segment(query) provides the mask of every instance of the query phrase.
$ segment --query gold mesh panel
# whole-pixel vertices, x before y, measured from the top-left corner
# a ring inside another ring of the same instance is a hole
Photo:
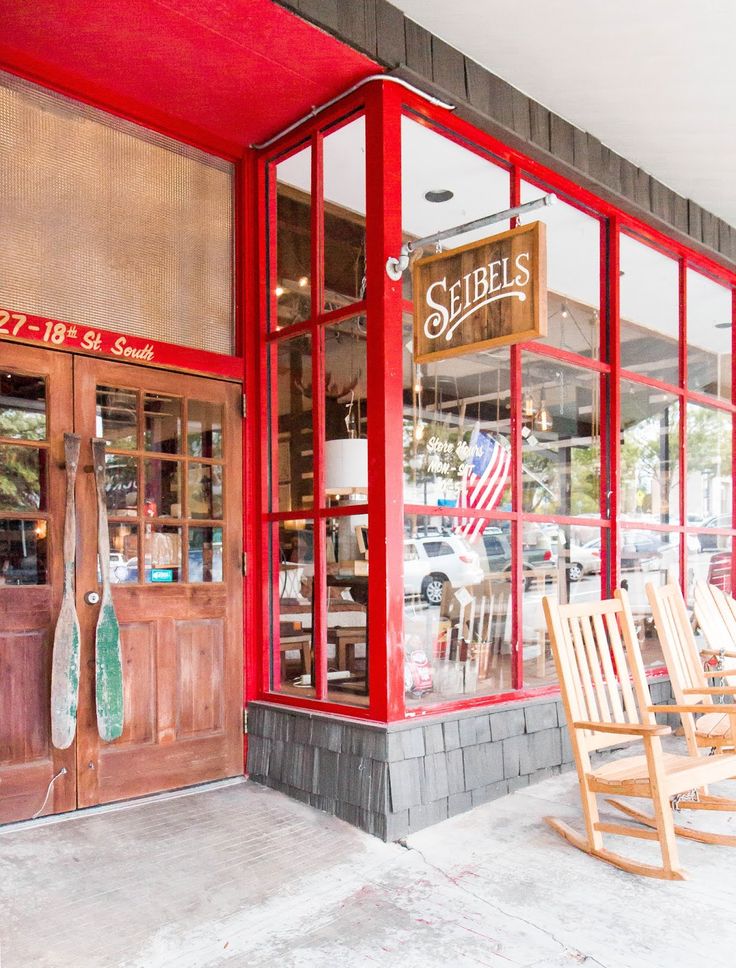
[[[0,73],[0,304],[6,308],[222,353],[233,351],[233,165],[15,78]]]

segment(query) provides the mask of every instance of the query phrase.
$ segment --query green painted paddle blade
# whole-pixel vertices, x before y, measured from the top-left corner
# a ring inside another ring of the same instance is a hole
[[[103,597],[96,630],[96,708],[99,735],[103,741],[110,742],[117,739],[122,735],[124,723],[124,712],[122,666],[119,625],[111,598]]]
[[[76,729],[80,663],[80,630],[73,595],[63,597],[55,632],[53,650],[51,687],[51,736],[53,746],[59,749],[67,749],[74,740]]]

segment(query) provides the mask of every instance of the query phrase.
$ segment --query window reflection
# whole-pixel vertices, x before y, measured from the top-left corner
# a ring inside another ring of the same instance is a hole
[[[679,416],[680,410],[678,398],[658,389],[622,380],[620,398],[622,439],[620,453],[620,488],[619,505],[621,515],[627,519],[666,524],[679,522],[679,493],[680,481],[679,458]]]
[[[686,504],[689,523],[709,528],[722,527],[731,528],[732,474],[732,418],[729,413],[693,403],[687,403],[687,467]]]
[[[408,705],[429,704],[475,695],[488,695],[512,689],[510,575],[511,551],[508,522],[483,520],[472,542],[463,537],[457,518],[434,516],[406,517],[404,540],[404,601],[405,696]]]
[[[520,219],[521,225],[541,220],[547,227],[548,333],[542,341],[585,357],[599,358],[600,352],[599,344],[600,334],[599,310],[600,298],[600,222],[558,198],[554,205],[537,210]],[[525,203],[543,197],[549,190],[521,180],[521,202]]]
[[[311,147],[305,147],[276,166],[277,192],[277,262],[272,294],[276,307],[276,318],[272,324],[273,328],[282,328],[309,318],[311,302]]]
[[[731,399],[732,290],[717,283],[694,270],[688,269],[687,280],[688,388],[726,400]]]
[[[272,617],[274,633],[271,663],[271,686],[276,690],[314,696],[313,635],[314,532],[312,522],[298,521],[286,521],[271,528],[272,594]]]
[[[672,385],[679,382],[679,358],[678,345],[679,323],[679,270],[677,261],[623,233],[620,236],[620,269],[621,367]]]
[[[46,391],[45,380],[41,377],[10,373],[0,373],[0,436],[13,439],[42,440],[46,438]]]
[[[521,412],[524,423],[522,437],[523,511],[545,514],[560,514],[569,516],[600,515],[601,465],[600,440],[600,378],[597,373],[558,363],[554,363],[525,354],[523,359]]]
[[[47,584],[47,520],[22,520],[0,519],[0,586],[33,585]]]
[[[404,373],[404,493],[406,502],[444,507],[472,507],[487,511],[510,508],[511,426],[510,382],[510,358],[508,349],[462,356],[415,366],[409,348],[405,346]]]
[[[272,468],[272,479],[275,478],[275,485],[272,489],[273,510],[288,510],[304,508],[313,505],[314,484],[313,469],[313,427],[312,423],[313,395],[311,347],[311,337],[302,336],[291,340],[280,341],[272,351],[271,381],[272,401],[278,423],[277,466]]]

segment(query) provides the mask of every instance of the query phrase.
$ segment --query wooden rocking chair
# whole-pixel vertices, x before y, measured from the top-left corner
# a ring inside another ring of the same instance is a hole
[[[736,601],[719,587],[701,580],[695,583],[693,598],[695,604],[693,609],[695,620],[705,638],[708,645],[707,649],[700,648],[700,655],[705,662],[712,662],[716,664],[718,673],[722,670],[736,674],[736,666],[733,660],[736,660]]]
[[[573,846],[626,871],[671,880],[685,879],[678,861],[676,834],[703,842],[736,846],[736,837],[706,833],[674,824],[673,808],[706,806],[686,799],[699,797],[708,784],[736,776],[736,754],[717,754],[710,757],[665,753],[660,738],[671,733],[670,727],[656,724],[655,711],[678,712],[677,706],[653,707],[627,594],[621,589],[613,600],[560,605],[545,596],[543,602],[579,779],[586,832],[581,834],[559,819],[548,817],[545,821]],[[603,833],[658,841],[663,865],[654,867],[613,852],[603,846]],[[596,794],[644,798],[652,801],[653,816],[615,800],[607,802],[646,826],[642,827],[600,820]],[[643,739],[645,753],[614,760],[593,768],[589,755],[595,751]],[[710,796],[707,809],[736,810],[736,801]]]
[[[717,695],[736,696],[736,688],[709,685],[708,679],[726,679],[729,675],[736,676],[736,669],[704,672],[702,654],[698,648],[681,590],[677,583],[671,582],[663,586],[647,584],[646,591],[652,610],[655,624],[690,752],[696,756],[703,748],[712,751],[736,748],[736,706],[715,704],[714,700]],[[699,623],[709,629],[711,636],[720,628],[721,641],[726,632],[724,626],[719,626],[720,617],[712,598],[708,604],[706,590],[700,589],[700,612]]]

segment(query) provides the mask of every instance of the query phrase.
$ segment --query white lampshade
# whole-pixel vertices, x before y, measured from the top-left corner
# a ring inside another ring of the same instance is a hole
[[[353,438],[347,439],[329,440],[325,442],[325,490],[331,494],[350,494],[357,491],[367,493],[368,485],[368,439]]]

